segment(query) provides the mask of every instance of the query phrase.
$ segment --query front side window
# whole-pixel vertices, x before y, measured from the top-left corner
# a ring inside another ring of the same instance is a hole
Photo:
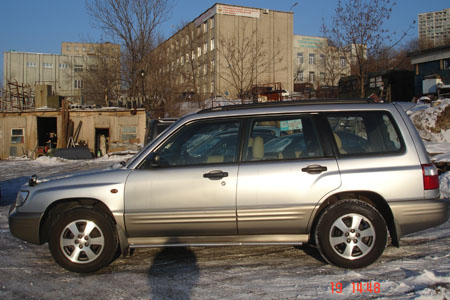
[[[340,154],[357,154],[380,153],[386,153],[401,152],[403,148],[403,143],[397,129],[388,113],[384,112],[364,112],[360,113],[343,113],[329,114],[327,118],[332,129],[337,149]]]
[[[315,63],[315,54],[310,53],[309,56],[309,63],[310,65],[314,65]]]
[[[186,126],[164,143],[158,150],[160,166],[179,166],[205,164],[220,163],[232,163],[237,161],[239,144],[239,137],[240,121],[231,121],[197,122]]]
[[[251,131],[247,140],[247,144],[246,152],[244,156],[244,160],[249,161],[272,160],[285,160],[320,157],[324,155],[313,120],[309,115],[304,116],[271,118],[252,121]]]
[[[12,129],[11,130],[11,144],[15,144],[24,143],[24,129],[22,128],[14,128]]]

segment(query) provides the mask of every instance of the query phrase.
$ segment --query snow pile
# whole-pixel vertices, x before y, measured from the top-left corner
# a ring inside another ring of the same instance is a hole
[[[450,99],[443,99],[436,102],[438,105],[429,107],[425,109],[418,110],[412,113],[410,117],[419,132],[420,135],[424,140],[434,142],[450,142]]]
[[[446,172],[440,176],[440,187],[441,197],[444,198],[450,198],[450,172]]]

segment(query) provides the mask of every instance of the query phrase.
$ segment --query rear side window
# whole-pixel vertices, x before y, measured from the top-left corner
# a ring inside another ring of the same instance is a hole
[[[351,112],[346,113],[327,114],[327,118],[332,130],[336,146],[340,154],[358,154],[381,153],[389,153],[402,152],[404,148],[403,143],[398,130],[391,116],[386,112],[363,112],[359,113]]]
[[[287,160],[320,157],[324,155],[312,117],[304,114],[303,116],[287,117],[276,117],[256,119],[251,124],[249,136],[246,142],[247,147],[245,148],[244,161],[277,160]]]

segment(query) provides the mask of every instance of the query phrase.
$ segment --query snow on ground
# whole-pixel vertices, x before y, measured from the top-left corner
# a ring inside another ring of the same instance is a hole
[[[437,227],[403,237],[400,249],[389,245],[378,262],[364,269],[352,270],[339,269],[324,262],[316,250],[307,246],[296,247],[282,246],[167,248],[137,249],[131,257],[117,259],[109,266],[93,274],[84,275],[67,272],[54,262],[46,245],[33,245],[17,239],[10,234],[7,220],[8,208],[5,204],[11,202],[20,186],[32,174],[37,174],[39,178],[62,173],[95,168],[104,168],[129,158],[120,156],[89,160],[75,161],[42,157],[36,160],[0,160],[0,186],[2,194],[0,204],[0,299],[215,299],[415,299],[450,299],[450,221]],[[440,153],[444,159],[450,158],[450,139],[426,144],[429,153]],[[450,171],[440,176],[441,195],[450,197]],[[421,115],[430,123],[431,116]]]

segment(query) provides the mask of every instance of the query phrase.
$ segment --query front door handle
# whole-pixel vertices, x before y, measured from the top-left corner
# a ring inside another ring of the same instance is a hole
[[[326,166],[316,165],[310,165],[302,169],[302,172],[306,172],[310,174],[319,174],[323,172],[327,171],[327,167]]]
[[[228,177],[228,172],[224,172],[220,170],[216,170],[203,174],[203,177],[206,178],[213,180],[217,180],[221,179],[225,177]]]

